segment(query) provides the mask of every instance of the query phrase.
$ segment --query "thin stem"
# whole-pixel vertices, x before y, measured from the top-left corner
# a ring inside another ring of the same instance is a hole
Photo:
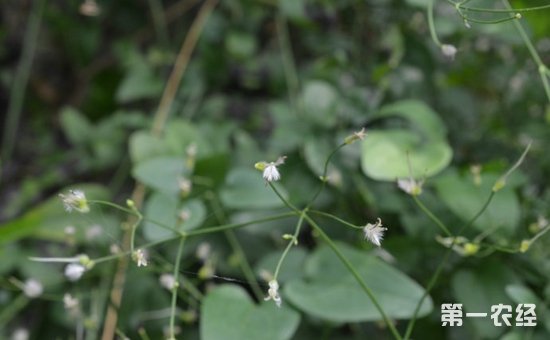
[[[435,28],[434,19],[434,6],[435,0],[430,0],[428,4],[427,11],[427,13],[429,28],[432,39],[437,46],[441,47],[443,45],[442,44],[438,38],[437,35]]]
[[[30,75],[33,60],[37,44],[41,21],[46,1],[44,0],[35,0],[31,11],[26,32],[25,32],[22,56],[17,69],[14,75],[14,81],[10,93],[10,99],[4,127],[4,136],[2,144],[1,157],[4,162],[9,162],[12,155],[25,95],[27,85]]]
[[[255,275],[248,261],[245,253],[233,230],[226,230],[224,232],[230,244],[233,251],[237,254],[238,260],[239,265],[244,275],[248,282],[251,286],[254,293],[257,299],[261,299],[262,295],[262,291],[259,285]],[[216,194],[212,193],[210,196],[214,212],[219,222],[223,222],[227,220],[226,216]]]
[[[169,37],[166,22],[162,5],[162,2],[159,0],[148,0],[148,2],[150,9],[155,29],[155,32],[160,43],[165,47],[169,47]]]
[[[297,214],[301,214],[301,210],[298,209],[292,204],[282,196],[282,195],[274,185],[272,182],[268,182],[269,185],[276,194],[281,200],[289,209],[293,211]]]
[[[346,143],[342,143],[336,148],[335,148],[327,158],[324,165],[323,172],[321,178],[322,184],[314,195],[311,200],[306,207],[306,209],[310,207],[314,202],[318,196],[322,191],[326,185],[327,179],[328,181],[327,176],[328,166],[332,158],[340,149],[346,145]]]
[[[526,45],[530,53],[533,60],[534,60],[538,67],[539,74],[541,78],[545,92],[549,101],[550,101],[550,86],[548,82],[548,79],[545,74],[545,70],[547,69],[546,65],[544,64],[537,51],[524,29],[522,25],[519,21],[514,21],[515,28],[519,33],[522,39]],[[510,8],[511,6],[507,0],[503,0],[506,7]]]
[[[274,215],[264,218],[244,222],[227,224],[213,227],[199,229],[187,232],[183,234],[188,237],[200,235],[222,231],[239,228],[242,227],[253,224],[267,222],[271,221],[285,218],[294,216],[297,214],[288,212],[283,214]]]
[[[464,15],[462,10],[458,7],[456,7],[456,9],[458,13],[465,21],[470,22],[481,24],[497,24],[505,22],[512,20],[520,19],[521,15],[518,13],[510,17],[506,17],[498,19],[492,20],[485,20],[468,17],[467,15]]]
[[[297,245],[297,240],[301,227],[303,223],[304,217],[305,212],[302,212],[296,226],[296,228],[292,238],[288,243],[279,260],[276,267],[273,280],[277,280],[278,275],[283,262],[287,255],[290,249],[293,245]]]
[[[170,339],[175,339],[175,326],[176,306],[179,284],[179,271],[185,239],[185,238],[181,236],[177,251],[177,255],[173,275],[175,282],[174,287],[172,287],[172,291],[171,308],[169,328]]]
[[[4,328],[8,321],[13,319],[18,313],[21,310],[28,304],[30,300],[25,294],[21,293],[8,305],[3,307],[0,313],[0,328]]]
[[[446,251],[444,256],[438,267],[431,278],[428,284],[423,295],[419,301],[416,307],[412,317],[408,325],[404,336],[404,340],[408,340],[413,330],[418,313],[424,301],[428,296],[430,292],[439,278],[443,268],[447,261],[452,251],[452,250],[458,239],[479,217],[486,210],[493,198],[496,192],[491,191],[490,195],[482,207],[474,217],[466,224],[462,227],[454,238],[451,244]]]
[[[452,234],[441,220],[438,219],[424,204],[420,201],[416,195],[412,195],[413,198],[415,202],[424,213],[449,237],[453,235]]]
[[[337,256],[347,268],[368,296],[380,314],[388,328],[389,328],[395,339],[402,339],[399,333],[393,323],[386,314],[383,309],[381,305],[380,305],[371,289],[369,288],[355,268],[351,263],[342,253],[335,244],[330,238],[320,227],[317,223],[306,214],[304,212],[304,217],[309,223],[318,233],[321,237],[329,246]]]
[[[465,2],[458,4],[450,0],[446,1],[450,3],[462,10],[474,12],[491,13],[510,13],[525,12],[541,10],[548,9],[550,8],[550,4],[540,6],[524,8],[520,8],[516,9],[512,8],[508,9],[500,9],[480,8],[464,6]]]
[[[550,231],[550,224],[540,231],[532,238],[530,240],[531,243],[535,242],[536,240],[545,234],[549,229]]]
[[[281,14],[279,14],[276,20],[279,44],[281,49],[282,59],[287,86],[288,95],[292,106],[296,114],[300,114],[300,107],[297,96],[299,88],[299,82],[295,65],[288,31],[286,18]]]
[[[358,226],[350,223],[332,214],[320,211],[314,210],[310,210],[307,212],[322,216],[330,218],[342,224],[355,229],[362,229],[365,227],[361,226]]]

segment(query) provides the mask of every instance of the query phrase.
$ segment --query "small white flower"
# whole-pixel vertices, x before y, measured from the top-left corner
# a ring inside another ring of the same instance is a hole
[[[29,331],[27,329],[23,328],[19,328],[14,331],[13,331],[12,335],[10,339],[13,340],[28,340],[30,337]]]
[[[148,263],[147,260],[145,253],[142,249],[138,249],[134,251],[132,255],[133,260],[136,262],[138,267],[145,266],[147,266]]]
[[[277,307],[281,307],[282,301],[278,291],[279,287],[278,281],[274,280],[270,280],[269,283],[268,296],[263,299],[266,301],[272,300],[276,303]]]
[[[32,279],[30,279],[24,282],[23,291],[26,296],[30,298],[35,298],[39,296],[43,293],[43,286],[38,280]]]
[[[364,126],[360,131],[354,133],[346,137],[344,141],[345,144],[351,144],[358,140],[364,140],[364,139],[367,134],[365,131],[365,130]]]
[[[281,176],[277,168],[280,165],[284,164],[286,157],[287,156],[283,156],[278,158],[275,162],[267,162],[263,161],[255,164],[255,168],[259,170],[263,171],[263,178],[268,182],[278,181],[281,177]]]
[[[86,269],[82,264],[78,263],[69,263],[65,268],[64,274],[69,281],[74,281],[72,282],[79,280],[82,276]]]
[[[83,191],[77,190],[69,190],[68,194],[59,194],[64,206],[65,210],[69,212],[75,210],[82,213],[86,213],[90,211],[87,200]]]
[[[65,293],[63,297],[63,301],[65,309],[69,310],[73,310],[78,307],[79,303],[78,299],[74,298],[71,294],[67,293]]]
[[[100,11],[100,9],[95,0],[85,0],[81,5],[79,10],[82,15],[89,16],[95,16],[99,15]]]
[[[86,239],[90,241],[96,239],[102,235],[103,233],[103,229],[100,225],[96,224],[95,224],[91,226],[86,230]]]
[[[162,274],[159,279],[161,286],[169,290],[173,290],[176,286],[177,288],[177,283],[173,275],[171,274]]]
[[[423,182],[418,182],[415,180],[411,178],[407,179],[398,179],[397,183],[399,188],[409,194],[413,196],[417,196],[421,194],[422,192],[422,186]]]
[[[453,61],[458,50],[457,49],[454,45],[446,44],[442,44],[441,47],[442,54],[447,58]]]
[[[202,261],[203,262],[207,261],[210,256],[211,252],[211,248],[210,244],[206,242],[203,242],[198,245],[198,246],[195,253],[196,257]]]
[[[378,218],[376,223],[374,224],[368,223],[363,229],[364,237],[370,241],[370,242],[379,247],[381,246],[381,242],[383,238],[383,233],[388,229],[384,227],[382,227],[382,222],[380,218]]]

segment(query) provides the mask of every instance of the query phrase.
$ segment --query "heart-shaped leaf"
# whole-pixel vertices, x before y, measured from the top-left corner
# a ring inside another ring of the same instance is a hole
[[[382,320],[380,313],[352,275],[336,256],[329,247],[321,246],[305,261],[306,279],[290,281],[283,287],[286,298],[299,309],[313,316],[336,322],[352,322]],[[344,244],[337,244],[338,248],[353,265],[371,290],[386,314],[391,318],[405,319],[412,317],[417,304],[424,293],[424,289],[404,274],[375,257],[352,248]],[[418,316],[427,315],[434,307],[429,296],[422,304]]]
[[[201,313],[201,340],[216,340],[220,339],[229,340],[255,339],[270,340],[279,340],[290,339],[295,332],[300,320],[299,314],[283,305],[280,309],[271,301],[264,301],[258,306],[253,303],[248,295],[241,287],[234,285],[222,285],[209,292],[203,302]]]

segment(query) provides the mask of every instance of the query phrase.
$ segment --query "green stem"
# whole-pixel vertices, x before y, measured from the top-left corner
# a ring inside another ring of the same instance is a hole
[[[446,0],[451,4],[459,9],[467,11],[475,12],[490,13],[510,13],[525,12],[541,10],[548,9],[550,8],[550,3],[549,5],[545,5],[533,7],[514,9],[515,8],[505,9],[498,9],[480,8],[464,6],[465,3],[458,4],[450,0]]]
[[[336,148],[335,148],[327,158],[324,165],[323,172],[321,178],[322,183],[321,185],[310,201],[306,207],[306,209],[310,207],[314,202],[318,196],[323,190],[326,185],[327,180],[327,176],[328,166],[332,158],[340,149],[346,145],[346,143],[342,143]]]
[[[368,296],[380,314],[388,328],[389,328],[395,339],[402,339],[399,333],[393,323],[386,314],[383,309],[381,305],[380,305],[371,289],[369,288],[355,268],[351,263],[342,253],[335,244],[330,238],[320,227],[317,223],[313,220],[304,212],[304,217],[310,224],[318,233],[321,237],[329,246],[337,256],[347,268]]]
[[[540,57],[536,49],[519,21],[514,21],[515,28],[519,33],[522,39],[526,45],[530,53],[533,60],[534,60],[538,67],[539,74],[541,78],[546,95],[550,102],[550,85],[548,79],[545,74],[545,71],[547,68]],[[503,0],[504,4],[509,8],[511,7],[507,0]]]
[[[297,223],[295,231],[292,238],[288,243],[282,255],[277,264],[274,275],[274,280],[277,280],[278,275],[283,262],[292,246],[297,244],[297,238],[299,234],[301,227],[303,223],[305,211],[300,215],[300,217]]]
[[[296,114],[299,114],[300,110],[300,106],[298,100],[297,95],[299,88],[299,80],[297,74],[290,42],[286,19],[283,15],[279,14],[276,21],[279,42],[281,50],[283,66],[288,89],[288,95],[292,106]]]
[[[163,11],[162,2],[159,0],[148,0],[149,5],[151,12],[155,29],[156,35],[157,33],[157,38],[164,48],[169,46],[169,37]]]
[[[309,212],[314,214],[330,218],[342,224],[355,229],[362,229],[365,227],[361,226],[358,226],[350,223],[332,214],[323,212],[321,211],[313,210],[309,210]]]
[[[295,214],[301,214],[302,211],[298,209],[292,204],[282,196],[282,195],[274,185],[272,182],[268,182],[269,185],[276,194],[285,205],[291,210],[295,212]]]
[[[508,21],[520,19],[516,16],[500,18],[501,19],[489,20],[484,20],[472,18],[467,16],[463,14],[461,10],[457,9],[457,11],[461,17],[465,20],[469,22],[481,24],[496,24],[503,23]]]
[[[435,28],[434,19],[434,6],[435,0],[429,0],[428,6],[427,9],[427,13],[429,28],[431,36],[432,39],[437,46],[441,48],[442,44],[438,38],[437,35]]]
[[[6,163],[10,161],[14,146],[27,85],[30,75],[33,60],[37,44],[41,21],[43,14],[46,0],[35,0],[33,5],[24,38],[24,43],[21,60],[14,75],[13,85],[10,92],[10,99],[4,127],[4,136],[2,146],[2,152],[1,157]]]
[[[173,275],[175,281],[175,285],[172,289],[171,310],[170,317],[169,329],[170,339],[176,339],[175,334],[175,327],[176,305],[177,300],[179,285],[179,272],[185,238],[181,236],[177,251],[177,255]]]
[[[236,254],[238,258],[238,262],[241,269],[244,275],[251,287],[257,299],[259,300],[262,298],[263,294],[255,275],[249,263],[245,253],[233,230],[227,230],[224,232],[229,242],[232,249]],[[213,207],[214,213],[219,222],[221,223],[227,220],[226,216],[216,194],[213,192],[209,196]]]
[[[447,261],[452,251],[452,250],[458,239],[481,215],[485,211],[492,200],[496,192],[491,191],[490,195],[482,207],[474,217],[466,224],[461,228],[457,234],[453,239],[453,241],[446,251],[444,256],[438,267],[431,278],[425,291],[418,303],[413,314],[413,316],[409,322],[404,336],[404,340],[408,340],[413,330],[418,313],[424,301],[428,296],[430,292],[439,278],[443,268]]]
[[[12,300],[10,304],[2,308],[2,310],[0,313],[0,328],[4,328],[8,321],[13,319],[18,313],[21,310],[29,303],[30,299],[26,297],[23,293],[19,294],[14,300]]]
[[[441,220],[438,219],[424,204],[420,201],[416,195],[412,195],[413,198],[415,202],[424,213],[449,237],[453,235],[452,234]]]
[[[189,237],[194,236],[222,231],[233,229],[235,229],[249,225],[271,221],[285,218],[294,216],[297,214],[286,212],[288,213],[283,213],[259,219],[238,223],[234,223],[217,226],[215,227],[203,228],[187,232],[186,231],[184,235]]]

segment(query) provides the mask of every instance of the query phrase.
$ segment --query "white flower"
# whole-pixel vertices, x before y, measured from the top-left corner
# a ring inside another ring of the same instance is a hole
[[[86,0],[81,4],[80,8],[80,12],[82,15],[89,16],[95,16],[99,15],[100,11],[100,9],[95,0]]]
[[[79,303],[78,299],[74,298],[71,294],[66,293],[63,297],[63,301],[65,309],[70,310],[72,310],[78,307]]]
[[[136,262],[138,267],[145,266],[148,264],[146,256],[143,250],[142,249],[138,249],[134,251],[132,255],[132,259]]]
[[[27,329],[21,328],[19,328],[14,331],[13,332],[10,339],[13,340],[28,340],[30,336],[29,332]]]
[[[86,213],[90,211],[87,200],[83,191],[77,190],[69,190],[68,194],[59,194],[64,206],[65,210],[69,212],[73,210],[80,211],[78,212]]]
[[[457,49],[455,46],[448,44],[444,44],[442,45],[441,46],[441,50],[444,56],[453,61],[458,50]]]
[[[263,178],[268,182],[278,181],[281,177],[277,167],[285,162],[286,156],[283,156],[278,158],[275,162],[267,162],[263,161],[255,164],[255,168],[259,170],[263,171]]]
[[[178,284],[172,274],[162,274],[159,279],[161,285],[165,288],[169,290],[173,290]]]
[[[82,264],[76,263],[69,263],[65,268],[65,269],[64,273],[68,280],[73,282],[79,280],[82,276],[86,269]]]
[[[345,144],[351,144],[358,140],[364,140],[364,139],[367,134],[365,131],[365,130],[364,126],[360,131],[354,133],[346,137],[344,141]]]
[[[23,287],[23,291],[26,296],[30,298],[35,298],[39,296],[43,293],[43,286],[38,280],[32,279],[30,279],[25,282]]]
[[[282,300],[278,292],[279,286],[277,281],[272,279],[269,283],[268,296],[263,299],[266,301],[272,300],[276,303],[277,307],[281,307],[282,301]]]
[[[363,228],[364,236],[367,239],[372,243],[379,247],[381,246],[381,242],[383,238],[383,233],[388,229],[384,227],[382,227],[382,223],[380,218],[378,218],[376,223],[374,224],[369,223]]]
[[[416,196],[420,195],[422,192],[422,182],[418,182],[415,180],[411,178],[407,179],[398,179],[397,183],[399,188],[407,193],[411,195]]]

